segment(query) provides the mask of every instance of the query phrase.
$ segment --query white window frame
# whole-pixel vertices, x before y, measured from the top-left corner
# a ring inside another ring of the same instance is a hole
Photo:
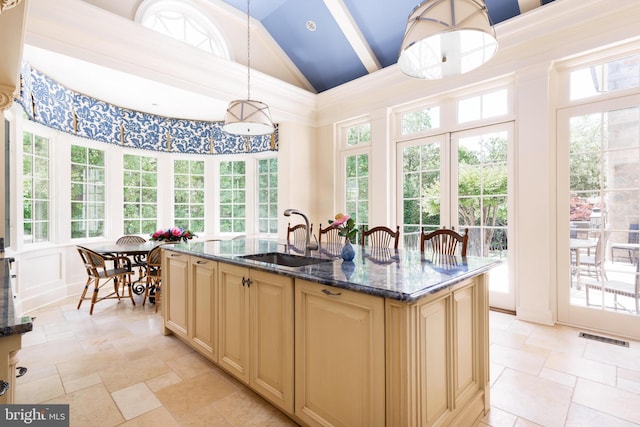
[[[215,20],[209,13],[192,2],[188,2],[181,0],[144,0],[137,9],[135,15],[134,20],[143,26],[146,19],[162,12],[172,12],[181,15],[184,23],[187,24],[187,19],[196,22],[208,35],[208,44],[211,49],[205,49],[200,46],[192,44],[184,38],[178,38],[174,35],[163,32],[151,27],[146,27],[159,33],[183,42],[210,53],[218,57],[230,60],[231,56],[228,47],[229,45],[222,32],[219,30],[220,26],[216,24]]]
[[[350,214],[350,212],[342,212],[346,207],[346,181],[347,183],[346,169],[347,157],[355,155],[364,154],[368,155],[368,166],[369,171],[368,176],[368,195],[367,200],[369,218],[371,215],[371,175],[372,153],[372,139],[368,142],[355,145],[348,145],[347,136],[348,129],[365,124],[370,124],[370,132],[372,132],[372,122],[370,116],[364,116],[358,118],[336,124],[336,129],[338,145],[338,157],[337,161],[340,166],[340,173],[339,171],[340,180],[337,184],[337,193],[339,196],[337,200],[340,203],[336,209],[341,212]],[[356,223],[359,229],[363,224],[356,214]]]

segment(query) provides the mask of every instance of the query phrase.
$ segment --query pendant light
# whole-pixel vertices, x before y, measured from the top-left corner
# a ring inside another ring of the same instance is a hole
[[[260,135],[265,135],[273,133],[274,129],[270,114],[268,105],[260,101],[251,100],[250,89],[250,72],[251,68],[250,57],[250,0],[247,0],[247,99],[241,100],[234,100],[229,103],[226,113],[223,128],[224,131],[232,134],[249,136]]]
[[[494,30],[491,25],[484,0],[426,0],[417,6],[409,16],[400,52],[398,63],[402,72],[409,76],[424,79],[440,79],[465,73],[474,69],[488,61],[497,51],[497,43]]]

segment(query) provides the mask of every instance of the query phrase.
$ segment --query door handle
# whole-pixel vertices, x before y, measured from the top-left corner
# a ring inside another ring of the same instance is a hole
[[[339,292],[334,292],[336,293],[329,291],[331,290],[326,289],[322,289],[322,291],[325,295],[332,296],[339,296],[342,294]]]

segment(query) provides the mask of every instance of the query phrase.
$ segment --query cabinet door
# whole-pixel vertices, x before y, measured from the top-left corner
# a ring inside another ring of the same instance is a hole
[[[361,426],[376,426],[385,424],[385,360],[384,335],[384,302],[382,298],[326,286],[301,280],[295,280],[295,414],[308,425]]]
[[[249,269],[229,264],[219,263],[219,327],[218,360],[220,366],[245,383],[249,384],[249,292],[245,282],[249,277]]]
[[[293,279],[286,277],[255,270],[251,270],[250,301],[251,325],[251,359],[250,384],[252,388],[276,405],[288,412],[293,412],[293,335],[294,331],[293,322]]]
[[[165,311],[165,327],[177,334],[182,336],[188,339],[188,294],[189,272],[189,255],[182,254],[175,252],[165,250],[162,270],[163,278],[163,298],[162,305]]]
[[[189,333],[194,347],[214,362],[217,361],[217,263],[214,261],[191,256],[191,286],[190,291],[191,299],[190,322]]]
[[[445,421],[450,418],[453,406],[450,398],[451,386],[451,371],[448,364],[452,357],[449,342],[450,322],[449,318],[450,308],[450,297],[447,296],[428,303],[418,305],[415,331],[416,359],[416,372],[417,396],[422,396],[416,401],[421,420],[419,425],[446,425]]]

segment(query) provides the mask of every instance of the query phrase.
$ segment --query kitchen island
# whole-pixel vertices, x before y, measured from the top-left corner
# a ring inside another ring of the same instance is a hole
[[[325,246],[305,257],[296,252],[296,248],[271,239],[235,240],[171,245],[164,248],[162,273],[164,333],[173,333],[209,359],[243,382],[302,425],[380,426],[473,425],[489,410],[489,359],[487,273],[498,261],[471,257],[447,257],[410,250],[372,249],[355,245],[356,256],[353,262],[344,262],[339,257],[340,248]]]

